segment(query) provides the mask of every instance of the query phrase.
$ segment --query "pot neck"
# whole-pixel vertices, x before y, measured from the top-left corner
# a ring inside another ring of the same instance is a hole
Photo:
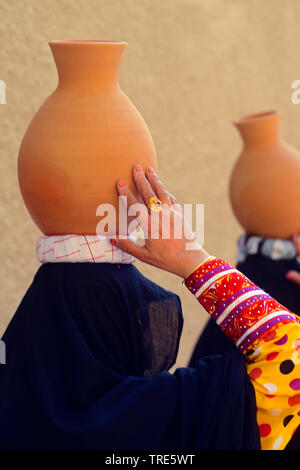
[[[120,67],[124,50],[127,46],[127,42],[107,41],[50,41],[50,45],[57,68],[59,80],[58,88],[68,88],[68,90],[77,89],[92,91],[101,90],[113,90],[119,88],[118,80]]]
[[[234,124],[239,131],[245,146],[271,146],[277,144],[280,140],[279,120],[280,116],[279,112],[275,111],[264,112],[264,113],[249,115],[245,116],[234,121]]]

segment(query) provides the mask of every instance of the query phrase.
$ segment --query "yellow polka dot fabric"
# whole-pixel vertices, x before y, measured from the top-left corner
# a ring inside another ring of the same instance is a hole
[[[255,350],[248,358],[247,370],[255,390],[257,406],[257,419],[261,441],[261,448],[267,450],[277,450],[284,449],[300,423],[300,327],[298,323],[278,326],[275,338],[267,342],[260,340]]]
[[[284,449],[299,425],[300,417],[300,330],[299,319],[291,312],[262,290],[241,273],[223,260],[214,258],[208,260],[196,268],[185,281],[187,288],[192,292],[230,340],[234,342],[245,358],[248,373],[255,390],[257,406],[257,420],[259,428],[262,450],[277,450]]]

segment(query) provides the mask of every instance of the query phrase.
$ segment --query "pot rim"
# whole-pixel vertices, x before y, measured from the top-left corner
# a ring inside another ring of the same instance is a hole
[[[125,41],[109,40],[88,40],[90,39],[84,40],[77,40],[73,39],[75,40],[51,40],[49,41],[49,45],[54,44],[75,45],[75,44],[82,45],[127,45],[129,44]]]
[[[277,110],[270,110],[266,111],[262,111],[262,112],[248,114],[240,117],[233,120],[233,124],[237,125],[241,124],[245,124],[271,118],[272,117],[281,115],[279,114],[281,113]]]

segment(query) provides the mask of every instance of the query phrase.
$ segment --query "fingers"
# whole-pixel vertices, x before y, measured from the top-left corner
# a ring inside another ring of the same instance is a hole
[[[138,191],[138,200],[137,200],[124,181],[119,181],[117,184],[117,189],[120,196],[127,196],[127,203],[129,207],[136,204],[142,200],[147,207],[151,198],[155,196],[164,204],[176,207],[178,203],[175,197],[168,192],[165,188],[162,182],[152,167],[149,167],[146,171],[146,175],[145,175],[141,165],[137,164],[133,169],[133,178]]]
[[[142,261],[146,261],[147,259],[148,249],[144,246],[140,246],[140,245],[129,238],[124,239],[114,238],[115,239],[110,239],[111,244],[118,247],[118,248],[127,253],[137,258]]]
[[[166,205],[171,206],[171,199],[168,192],[166,191],[162,182],[157,175],[152,167],[148,167],[146,173],[146,177],[150,184],[156,195],[161,201],[164,204],[168,204]]]
[[[135,219],[139,221],[144,231],[148,228],[148,212],[147,208],[137,200],[125,182],[121,180],[119,180],[116,185],[119,196],[123,197],[127,197],[127,201],[123,207],[126,207],[126,216],[129,222]],[[146,209],[142,212],[143,207]],[[122,210],[122,208],[119,209]]]
[[[151,198],[155,196],[155,193],[148,181],[145,177],[144,172],[141,166],[142,165],[137,164],[133,169],[133,178],[138,191],[142,197],[145,204],[148,207],[149,202]]]
[[[171,203],[172,205],[177,204],[179,204],[176,198],[172,194],[168,192],[168,195],[171,201]]]
[[[133,169],[133,178],[138,191],[147,207],[150,199],[156,195],[160,199],[162,203],[170,206],[178,203],[175,197],[168,192],[165,188],[162,182],[159,178],[152,167],[147,168],[145,176],[142,168],[140,164],[137,164]],[[117,185],[118,193],[122,196],[127,196],[128,200],[128,205],[131,205],[137,203],[137,201],[130,190],[127,186],[123,181],[119,181]]]
[[[300,273],[292,270],[293,271],[289,271],[286,275],[287,279],[288,279],[293,282],[294,282],[300,286]]]
[[[117,182],[117,190],[119,194],[119,196],[126,196],[127,198],[127,202],[128,206],[130,206],[136,203],[137,203],[137,201],[135,197],[127,185],[124,181],[121,180]]]

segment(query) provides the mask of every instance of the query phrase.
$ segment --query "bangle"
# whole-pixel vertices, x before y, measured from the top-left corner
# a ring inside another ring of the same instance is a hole
[[[183,278],[182,284],[185,284],[186,280],[191,276],[194,271],[195,271],[204,264],[209,261],[216,258],[215,256],[210,256],[208,257],[194,268],[188,276],[184,279]]]

